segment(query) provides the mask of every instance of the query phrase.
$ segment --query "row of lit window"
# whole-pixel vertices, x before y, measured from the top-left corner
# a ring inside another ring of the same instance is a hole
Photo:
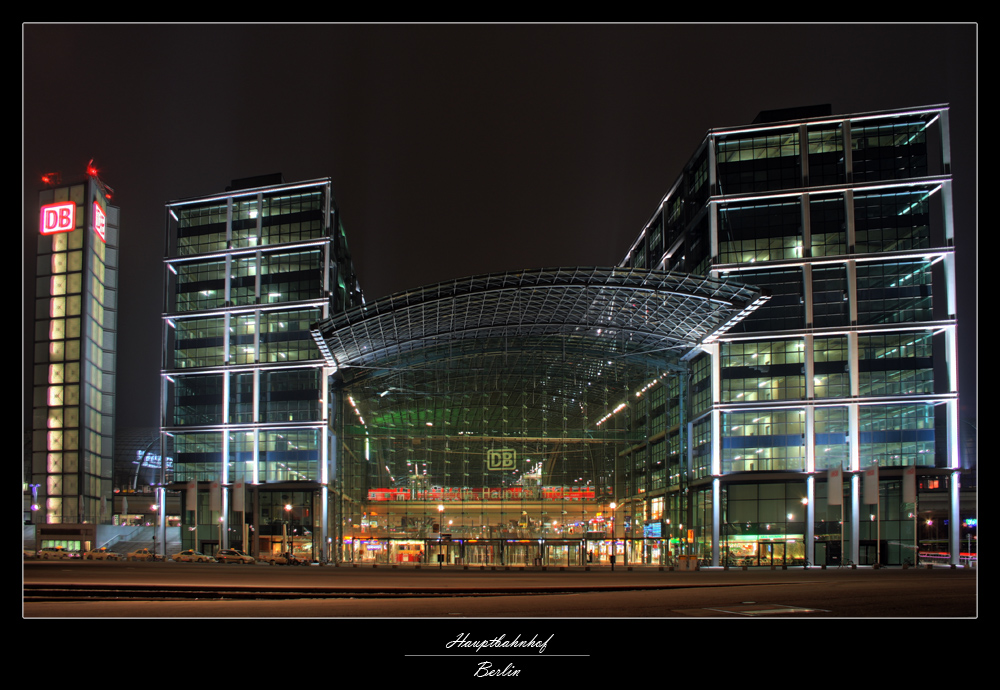
[[[721,359],[722,368],[739,367],[758,368],[771,365],[788,364],[800,364],[804,362],[804,339],[752,342],[737,341],[723,344]],[[933,341],[930,333],[919,332],[915,333],[865,335],[858,336],[859,360],[932,357],[933,353]],[[847,337],[815,338],[813,342],[815,362],[847,361]]]
[[[722,139],[717,142],[717,159],[719,163],[726,163],[740,161],[793,156],[798,156],[798,133],[794,131],[768,135],[759,135],[728,139]]]
[[[275,363],[296,362],[322,359],[314,341],[307,338],[294,341],[283,341],[269,346],[264,342],[256,352],[252,345],[235,345],[230,348],[230,357],[227,361],[222,346],[196,347],[177,347],[171,354],[172,360],[170,367],[175,368],[186,368],[212,366],[218,366],[224,364]]]
[[[257,477],[261,483],[285,481],[316,481],[318,472],[317,463],[313,461],[300,461],[296,462],[263,462],[259,464]],[[220,480],[220,469],[218,463],[186,463],[182,461],[175,465],[174,481],[185,481],[193,479],[199,481]],[[230,481],[242,480],[248,482],[252,480],[254,476],[252,469],[247,464],[242,468],[238,467],[230,472],[229,477]]]
[[[231,453],[252,450],[254,434],[257,433],[259,449],[263,451],[316,450],[319,442],[318,431],[286,430],[278,430],[234,432],[175,433],[170,436],[172,454],[197,453],[221,453],[223,434],[229,433],[229,445]]]
[[[318,191],[286,196],[265,197],[259,207],[257,199],[233,199],[233,222],[260,219],[270,219],[275,217],[322,210],[322,193]],[[176,214],[179,228],[186,230],[201,226],[227,223],[228,203],[219,204],[200,206],[185,206],[172,212]]]

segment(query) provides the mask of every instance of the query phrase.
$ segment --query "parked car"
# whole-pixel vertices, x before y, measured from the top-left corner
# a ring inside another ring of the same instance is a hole
[[[223,563],[244,563],[253,564],[257,561],[253,557],[237,549],[225,549],[218,552],[215,556],[216,560]]]
[[[126,559],[132,561],[151,561],[162,560],[162,555],[156,554],[151,550],[147,548],[144,548],[127,554]]]
[[[110,550],[105,547],[100,547],[102,548],[92,550],[83,555],[84,560],[114,560],[116,561],[121,560],[122,556],[118,553]]]
[[[275,553],[261,554],[259,558],[260,562],[266,562],[271,565],[308,565],[310,561],[297,558],[294,555],[286,553]]]
[[[189,549],[173,555],[171,559],[176,562],[215,562],[214,558],[201,552]]]
[[[50,547],[43,547],[38,553],[38,558],[44,560],[60,560],[74,558],[77,556],[61,546],[52,546]]]
[[[38,555],[36,551],[25,549],[23,549],[23,560],[36,559]]]

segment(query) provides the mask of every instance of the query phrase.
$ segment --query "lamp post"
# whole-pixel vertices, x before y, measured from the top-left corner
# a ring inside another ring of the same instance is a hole
[[[153,538],[152,543],[153,559],[155,560],[157,551],[156,550],[156,534],[158,526],[159,508],[158,504],[155,503],[149,506],[153,514]]]
[[[442,526],[443,520],[444,504],[438,504],[437,509],[439,513],[438,530],[438,553],[439,571],[443,566],[444,555],[443,553]]]
[[[609,505],[612,514],[611,517],[611,548],[610,559],[611,569],[613,572],[616,558],[616,511],[617,505],[613,500]]]
[[[289,543],[289,531],[292,507],[291,504],[287,504],[283,507],[286,513],[286,519],[283,525],[283,548],[290,558],[292,549]]]
[[[229,541],[229,538],[225,531],[227,529],[225,515],[220,515],[218,522],[218,535],[219,533],[218,546],[216,552],[217,554],[219,549],[222,549],[224,545],[228,545]]]
[[[815,556],[814,551],[814,538],[813,531],[814,519],[812,519],[812,513],[809,509],[809,497],[803,497],[800,501],[803,507],[804,514],[803,518],[804,526],[803,534],[804,546],[804,567],[808,567]]]
[[[30,484],[32,496],[30,507],[32,513],[36,512],[39,508],[38,501],[38,491],[41,485],[42,484]],[[33,514],[30,519],[31,524],[35,522]]]

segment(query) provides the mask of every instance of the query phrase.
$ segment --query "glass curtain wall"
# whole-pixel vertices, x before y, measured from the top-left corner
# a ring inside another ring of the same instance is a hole
[[[515,342],[460,342],[407,359],[383,363],[381,369],[344,382],[340,391],[338,476],[343,490],[341,556],[345,561],[383,563],[433,563],[496,565],[583,565],[608,561],[617,540],[621,558],[626,558],[624,539],[639,540],[635,553],[641,554],[650,518],[644,501],[625,501],[621,498],[651,492],[653,479],[645,452],[627,453],[628,444],[644,443],[646,415],[664,424],[670,402],[656,366],[598,359],[598,353],[568,352],[560,338]],[[666,457],[663,428],[659,433],[659,494],[663,494]]]

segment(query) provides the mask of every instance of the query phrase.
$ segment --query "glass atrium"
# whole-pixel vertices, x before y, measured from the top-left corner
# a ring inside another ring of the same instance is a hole
[[[678,274],[617,269],[571,268],[477,276],[394,295],[318,323],[316,335],[330,365],[338,369],[338,489],[340,558],[346,561],[380,563],[435,562],[489,565],[577,565],[606,561],[616,550],[620,560],[666,558],[671,535],[662,533],[660,515],[647,514],[645,502],[629,499],[663,483],[671,465],[676,469],[684,418],[685,367],[680,359],[696,342],[716,337],[764,301],[755,290],[740,285]],[[629,467],[625,451],[647,439],[638,415],[657,420],[660,458]],[[673,446],[673,464],[666,456],[667,445]]]

